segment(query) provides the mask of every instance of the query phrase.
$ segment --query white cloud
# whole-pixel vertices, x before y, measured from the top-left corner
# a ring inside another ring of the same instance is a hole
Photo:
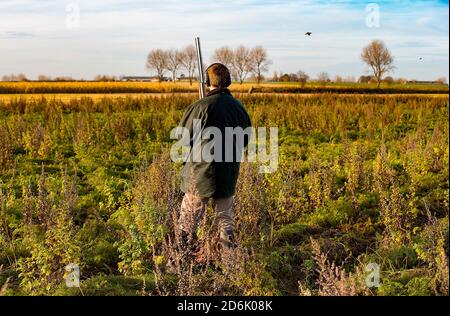
[[[141,74],[145,72],[144,66],[146,53],[152,48],[182,47],[192,42],[193,35],[198,34],[202,36],[206,59],[219,46],[244,44],[249,46],[260,44],[268,48],[273,63],[272,70],[295,71],[302,68],[314,74],[320,71],[327,71],[334,74],[344,71],[348,74],[358,76],[364,69],[359,59],[360,49],[374,38],[382,38],[392,50],[397,59],[399,73],[414,76],[422,75],[426,79],[433,79],[437,76],[448,75],[448,13],[440,7],[419,2],[402,1],[398,6],[381,2],[381,29],[370,29],[365,26],[366,11],[361,2],[236,0],[220,1],[186,1],[116,0],[107,1],[85,0],[72,1],[80,6],[80,29],[69,29],[66,25],[66,6],[71,1],[43,0],[5,0],[0,2],[0,58],[7,62],[0,65],[0,74],[23,71],[35,77],[39,72],[54,75],[71,74],[75,76],[90,77],[98,73],[126,74]],[[420,66],[415,65],[418,55],[426,57]],[[304,36],[305,31],[313,31],[313,37]]]

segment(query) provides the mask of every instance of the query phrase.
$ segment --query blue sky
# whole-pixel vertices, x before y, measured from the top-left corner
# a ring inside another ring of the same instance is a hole
[[[42,73],[54,76],[66,75],[90,79],[96,74],[127,75],[146,75],[145,61],[148,51],[154,48],[181,48],[193,42],[193,35],[201,35],[204,57],[207,61],[215,48],[225,45],[233,47],[242,44],[247,46],[262,45],[266,47],[273,62],[269,74],[275,72],[296,72],[301,69],[313,76],[324,71],[331,75],[358,76],[365,73],[365,68],[359,59],[361,49],[373,39],[382,39],[391,50],[395,58],[396,70],[392,75],[411,79],[430,80],[449,75],[449,30],[448,1],[414,1],[410,0],[390,1],[320,1],[230,0],[224,1],[202,0],[164,1],[142,0],[76,0],[72,1],[52,0],[0,0],[0,75],[22,72],[33,78]],[[368,27],[366,21],[369,13],[366,9],[369,3],[376,3],[379,8],[379,27]],[[70,23],[75,8],[79,8],[79,26]],[[314,32],[310,38],[303,35],[306,31]]]

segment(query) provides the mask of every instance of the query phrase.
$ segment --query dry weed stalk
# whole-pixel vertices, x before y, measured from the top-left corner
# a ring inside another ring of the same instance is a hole
[[[10,284],[12,278],[10,277],[8,277],[5,282],[0,288],[0,296],[5,296],[6,294],[6,292]],[[0,265],[0,275],[3,270],[3,265]]]
[[[358,268],[355,273],[346,273],[344,269],[335,265],[334,262],[330,263],[326,255],[322,252],[318,241],[311,238],[312,253],[315,261],[318,267],[316,271],[318,272],[319,276],[317,283],[319,287],[318,295],[323,296],[356,296],[362,294],[368,294],[368,289],[358,281],[361,279],[362,272]],[[308,290],[306,289],[300,284],[300,293],[302,294],[308,293]]]

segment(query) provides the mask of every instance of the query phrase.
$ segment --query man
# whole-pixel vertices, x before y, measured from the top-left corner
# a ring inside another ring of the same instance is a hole
[[[245,141],[241,142],[234,138],[227,138],[226,134],[230,129],[241,128],[245,130],[252,125],[248,114],[242,104],[232,96],[228,88],[231,84],[231,78],[229,70],[223,64],[214,63],[206,71],[206,85],[211,89],[206,97],[194,103],[187,108],[179,126],[189,129],[191,148],[189,158],[184,164],[181,170],[181,189],[185,194],[182,202],[179,222],[183,243],[190,246],[196,238],[196,233],[199,221],[203,216],[210,199],[212,199],[212,205],[216,213],[216,219],[220,236],[219,246],[226,249],[234,248],[234,227],[232,213],[233,202],[240,165],[239,154],[248,143],[250,134],[242,135]],[[199,161],[192,158],[209,148],[207,144],[211,142],[216,145],[210,152],[215,155],[212,161],[205,160],[203,155]],[[204,140],[201,135],[195,135],[196,126],[200,127],[202,133],[212,128],[220,132],[220,136],[208,137]],[[201,145],[196,147],[196,141]]]

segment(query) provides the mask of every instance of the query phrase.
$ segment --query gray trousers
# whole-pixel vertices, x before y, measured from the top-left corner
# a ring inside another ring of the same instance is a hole
[[[186,193],[182,201],[179,222],[180,229],[190,234],[195,234],[197,230],[200,221],[203,217],[210,199],[201,197]],[[234,199],[234,197],[230,197],[226,198],[212,198],[212,206],[216,214],[216,221],[220,232],[234,229],[232,210]]]

